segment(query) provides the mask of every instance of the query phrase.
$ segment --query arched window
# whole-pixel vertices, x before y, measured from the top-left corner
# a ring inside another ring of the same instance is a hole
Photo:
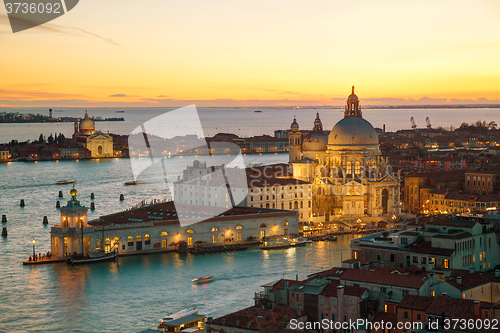
[[[142,236],[141,235],[137,235],[136,239],[137,241],[138,242],[142,241]]]
[[[289,224],[289,222],[285,222],[284,221],[283,226],[288,226]]]
[[[189,229],[185,232],[189,234],[191,234],[195,232],[191,229]]]
[[[269,203],[266,203],[266,208],[270,208]]]
[[[168,233],[165,231],[164,230],[161,234],[161,236],[168,236]]]
[[[284,210],[284,203],[281,203],[281,209]]]
[[[103,153],[103,149],[102,146],[98,146],[98,154],[102,154]]]
[[[360,175],[361,173],[361,166],[359,161],[356,161],[355,164],[355,175]]]
[[[263,222],[260,226],[260,228],[265,228],[266,226],[265,222],[264,224]]]
[[[239,225],[235,228],[238,230],[242,229],[244,228],[240,225]]]
[[[128,246],[133,246],[134,244],[134,240],[133,236],[129,235],[131,236],[128,236]]]
[[[352,172],[352,166],[350,161],[348,161],[346,167],[346,174],[351,174]]]
[[[148,234],[146,234],[144,238],[145,238],[145,245],[150,245],[150,235]]]
[[[303,201],[301,201],[300,204],[300,208],[303,208]]]
[[[101,250],[102,250],[102,246],[101,239],[99,238],[97,239],[96,240],[96,249]]]
[[[291,211],[292,207],[292,202],[290,202],[289,204],[289,208]]]
[[[298,209],[298,203],[296,200],[294,203],[294,209]]]
[[[216,232],[219,231],[218,227],[213,227],[212,230],[212,232]]]

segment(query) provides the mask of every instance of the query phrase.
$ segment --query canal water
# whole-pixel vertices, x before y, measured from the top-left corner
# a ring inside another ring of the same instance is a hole
[[[159,318],[187,307],[196,306],[201,314],[217,317],[252,305],[254,293],[260,290],[262,284],[282,278],[303,279],[309,274],[340,264],[341,260],[349,257],[348,246],[352,235],[339,236],[339,242],[318,242],[304,247],[270,251],[263,251],[255,247],[243,252],[208,254],[198,256],[169,253],[120,258],[118,264],[113,262],[76,267],[60,264],[32,267],[21,265],[32,252],[32,239],[36,239],[36,252],[46,253],[50,248],[49,228],[59,222],[59,213],[55,206],[57,199],[65,206],[72,185],[54,185],[59,180],[77,180],[78,198],[84,206],[90,207],[90,193],[95,193],[96,211],[89,211],[89,219],[126,209],[145,199],[162,198],[168,195],[165,184],[159,184],[145,176],[143,184],[125,187],[123,183],[133,178],[129,159],[103,159],[88,161],[72,161],[0,164],[0,214],[7,214],[8,237],[0,239],[0,332],[25,331],[51,332],[135,332],[157,326]],[[267,164],[285,162],[288,154],[245,155],[246,164],[257,163]],[[206,285],[192,285],[191,280],[206,275],[214,276],[216,280]],[[183,170],[169,168],[168,173],[176,178]],[[191,164],[196,157],[184,157],[185,166]],[[43,215],[48,217],[49,226],[42,226]],[[18,207],[21,199],[25,199],[26,207]],[[62,199],[57,196],[61,189],[64,195]],[[119,201],[120,194],[124,194],[125,200]]]

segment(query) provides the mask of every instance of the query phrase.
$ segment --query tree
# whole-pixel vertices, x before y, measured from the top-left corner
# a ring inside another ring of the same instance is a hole
[[[42,144],[46,142],[45,141],[43,135],[44,134],[40,134],[38,141],[38,143]]]
[[[488,123],[488,128],[489,130],[493,130],[496,129],[497,125],[498,126],[495,122],[496,121],[490,121],[489,125]]]
[[[52,144],[54,141],[54,139],[51,133],[50,136],[49,135],[47,142],[48,140],[48,144]]]

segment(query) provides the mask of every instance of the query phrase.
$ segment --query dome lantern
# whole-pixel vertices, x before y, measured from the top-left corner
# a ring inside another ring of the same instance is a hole
[[[317,116],[314,122],[314,124],[313,131],[318,132],[323,131],[322,124],[321,120],[319,116],[319,112],[317,112]]]
[[[299,129],[299,124],[297,122],[295,116],[291,125],[291,127],[290,127],[292,132],[297,132]]]
[[[345,108],[344,117],[353,117],[362,118],[361,107],[360,109],[358,96],[354,93],[354,84],[352,87],[352,92],[347,99],[346,103],[347,103],[346,107]]]

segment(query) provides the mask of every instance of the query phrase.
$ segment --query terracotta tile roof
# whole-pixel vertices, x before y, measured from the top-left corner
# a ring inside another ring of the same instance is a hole
[[[411,252],[415,253],[424,254],[429,254],[443,256],[450,256],[454,253],[455,249],[438,248],[432,247],[431,243],[432,242],[428,241],[427,242],[423,242],[411,248]]]
[[[329,276],[337,277],[341,277],[343,273],[350,269],[346,268],[340,267],[332,267],[331,269],[317,273],[312,274],[309,276],[318,276],[322,277]]]
[[[402,287],[415,289],[419,289],[426,283],[427,279],[424,275],[409,275],[395,274],[388,272],[367,270],[351,269],[346,272],[341,276],[341,280],[353,282],[361,282],[373,284],[386,285]]]
[[[380,312],[371,320],[372,324],[376,323],[380,323],[385,322],[383,323],[391,322],[393,325],[393,327],[396,327],[398,321],[397,314],[395,313]]]
[[[434,301],[433,297],[422,296],[416,295],[406,295],[404,299],[398,304],[398,308],[408,309],[412,310],[425,311],[431,306]]]
[[[212,323],[216,325],[221,325],[231,327],[236,327],[248,330],[260,331],[266,329],[278,328],[280,332],[283,332],[286,325],[290,320],[299,317],[296,310],[288,307],[276,305],[271,311],[261,309],[254,306],[214,319]]]
[[[288,282],[288,286],[289,288],[294,285],[299,284],[304,284],[304,281],[289,280],[285,279],[282,279],[276,283],[270,291],[271,292],[275,292],[279,290],[284,290],[285,288],[285,282]]]
[[[295,211],[285,211],[269,209],[249,207],[234,207],[220,214],[222,207],[217,207],[175,204],[171,201],[129,210],[108,215],[102,216],[97,220],[89,221],[89,225],[98,226],[116,224],[126,224],[151,222],[155,225],[166,225],[179,224],[178,213],[183,218],[191,219],[194,223],[203,222],[211,222],[230,219],[247,218],[249,214],[254,214],[260,217],[271,216],[277,216],[288,213],[297,214]]]
[[[458,298],[454,298],[446,296],[437,296],[427,310],[425,315],[440,316],[444,313],[445,316],[454,319],[476,319],[476,316],[474,316],[474,301],[470,300],[466,300]]]
[[[445,282],[452,286],[459,290],[465,290],[479,286],[490,282],[490,278],[482,273],[481,272],[477,272],[475,273],[470,274],[463,276],[461,276],[461,283],[459,284],[456,279],[451,279]]]

